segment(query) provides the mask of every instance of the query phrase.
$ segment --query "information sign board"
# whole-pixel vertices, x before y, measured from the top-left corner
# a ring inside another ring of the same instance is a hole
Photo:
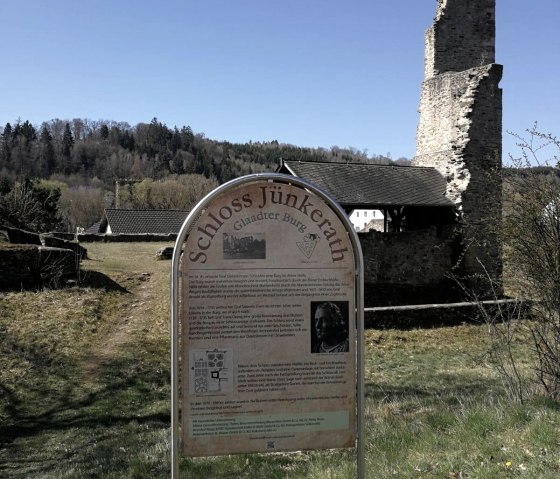
[[[300,184],[292,184],[280,175],[254,176],[253,180],[238,183],[220,190],[187,218],[188,234],[182,248],[181,265],[182,282],[180,319],[181,339],[181,434],[182,454],[189,456],[347,447],[356,445],[357,310],[355,245],[346,222],[326,199]]]

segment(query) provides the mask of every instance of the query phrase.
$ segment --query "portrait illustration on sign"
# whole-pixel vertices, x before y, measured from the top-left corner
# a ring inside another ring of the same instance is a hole
[[[323,302],[311,302],[311,320],[312,324],[311,331],[311,351],[314,353],[344,353],[349,351],[348,305],[348,301],[325,301]]]

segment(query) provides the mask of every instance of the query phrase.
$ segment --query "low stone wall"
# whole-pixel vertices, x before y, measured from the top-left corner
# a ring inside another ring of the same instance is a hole
[[[42,245],[45,246],[72,250],[79,260],[83,259],[87,259],[87,250],[77,242],[65,240],[50,234],[41,234],[40,237]]]
[[[178,235],[176,234],[80,234],[76,237],[80,243],[95,242],[174,242]]]
[[[51,287],[58,287],[64,285],[68,279],[78,279],[80,260],[87,258],[87,250],[74,241],[68,241],[50,234],[38,234],[15,228],[4,227],[3,232],[8,241],[0,244],[0,290],[23,289],[46,286]]]
[[[0,277],[0,290],[18,290],[44,286],[51,287],[58,287],[64,284],[68,279],[77,279],[78,267],[75,254],[72,250],[34,245],[18,244],[3,244],[0,248],[0,262],[2,273]]]
[[[76,236],[74,233],[64,232],[55,232],[57,231],[49,233],[52,236],[69,241],[74,241]]]
[[[481,308],[490,316],[500,320],[500,309],[506,316],[509,309],[516,308],[521,308],[521,318],[531,318],[531,303],[523,300],[504,299],[495,301],[483,301],[479,303],[468,302],[444,304],[426,304],[402,306],[366,308],[364,312],[364,327],[371,329],[388,329],[395,328],[399,329],[430,328],[459,325],[465,323],[480,323],[484,321]]]
[[[25,244],[42,245],[41,240],[39,234],[15,228],[4,227],[5,232],[6,231],[10,243],[19,244]]]
[[[382,233],[375,231],[358,234],[364,257],[364,275],[366,307],[431,303],[442,303],[458,301],[461,293],[449,276],[458,259],[456,231],[451,227],[446,228],[439,237],[435,227],[429,229],[396,233]]]

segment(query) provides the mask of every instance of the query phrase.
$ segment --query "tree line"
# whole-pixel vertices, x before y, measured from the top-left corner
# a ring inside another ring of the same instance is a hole
[[[351,148],[304,148],[272,141],[240,144],[207,139],[203,133],[194,133],[190,126],[171,128],[154,118],[148,123],[139,123],[133,127],[124,122],[82,119],[65,120],[53,119],[37,127],[26,121],[17,120],[14,124],[8,123],[2,128],[0,136],[0,175],[14,179],[23,178],[50,178],[54,175],[59,179],[66,177],[99,178],[108,188],[116,178],[161,179],[169,175],[198,174],[214,179],[219,183],[250,173],[274,170],[281,159],[329,161],[370,161],[389,164],[393,160],[383,155],[368,156],[366,152]],[[401,158],[396,163],[406,163],[407,159]]]
[[[392,163],[407,164],[408,160],[402,158],[394,162],[387,156],[371,155],[354,148],[307,148],[271,141],[239,144],[208,139],[203,133],[194,133],[190,126],[169,127],[154,117],[149,123],[139,123],[134,127],[124,121],[77,119],[69,120],[54,119],[37,126],[28,121],[18,120],[0,127],[0,223],[26,228],[35,231],[53,229],[75,231],[76,226],[87,227],[99,220],[105,207],[114,206],[114,180],[124,178],[138,181],[133,186],[123,189],[119,206],[131,208],[166,208],[189,209],[206,193],[220,184],[242,175],[275,170],[281,158],[294,160]]]

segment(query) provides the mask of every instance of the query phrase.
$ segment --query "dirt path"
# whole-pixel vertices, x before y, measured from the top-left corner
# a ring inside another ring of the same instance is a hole
[[[81,368],[85,376],[95,376],[106,365],[116,358],[119,353],[131,339],[131,335],[146,325],[149,320],[146,310],[152,302],[156,301],[157,296],[156,285],[152,273],[143,272],[125,278],[126,287],[129,293],[121,294],[116,298],[111,298],[111,302],[117,303],[116,307],[110,311],[108,321],[112,323],[106,334],[101,335],[100,339],[90,348],[91,354],[84,361]]]
[[[100,289],[98,310],[99,314],[99,326],[94,338],[82,360],[77,366],[83,382],[95,383],[97,378],[111,364],[130,353],[130,348],[142,345],[142,338],[163,345],[168,337],[168,300],[170,261],[156,260],[156,252],[169,243],[92,243],[87,245],[89,260],[83,264],[85,274],[91,273],[91,287]]]

